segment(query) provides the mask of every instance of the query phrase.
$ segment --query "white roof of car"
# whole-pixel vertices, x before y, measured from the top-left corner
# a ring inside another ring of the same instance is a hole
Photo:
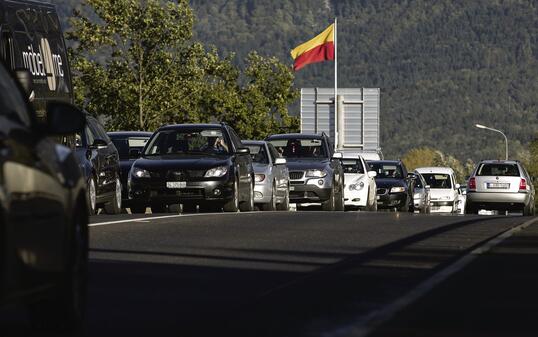
[[[418,167],[420,168],[416,168],[416,171],[422,174],[425,173],[430,173],[447,174],[454,175],[454,172],[452,168],[448,167]]]

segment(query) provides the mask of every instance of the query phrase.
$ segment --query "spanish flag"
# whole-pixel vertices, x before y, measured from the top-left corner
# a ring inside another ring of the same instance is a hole
[[[294,60],[294,70],[297,71],[306,65],[329,60],[334,60],[334,22],[320,34],[308,41],[298,46],[291,51],[291,55]]]

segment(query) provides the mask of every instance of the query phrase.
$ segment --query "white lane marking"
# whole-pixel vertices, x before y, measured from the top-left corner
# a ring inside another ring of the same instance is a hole
[[[436,286],[464,268],[468,265],[480,255],[488,251],[517,232],[522,230],[536,222],[538,222],[538,218],[534,218],[529,220],[502,233],[489,240],[469,253],[421,283],[415,288],[395,301],[381,309],[373,312],[360,319],[354,323],[340,328],[334,331],[322,334],[323,337],[362,337],[366,336],[372,332],[378,327],[389,320],[400,311],[412,304],[432,290]]]
[[[239,212],[235,213],[214,213],[192,214],[179,214],[164,216],[149,217],[141,218],[129,219],[113,221],[94,223],[87,225],[90,227],[107,225],[123,223],[134,222],[150,222],[150,220],[165,219],[165,218],[188,217],[198,216],[217,215],[232,215],[247,214],[251,214],[254,212]]]

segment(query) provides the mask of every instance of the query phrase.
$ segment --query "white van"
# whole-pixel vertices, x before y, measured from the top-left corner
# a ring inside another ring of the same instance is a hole
[[[422,167],[415,170],[421,174],[422,174],[427,184],[430,188],[431,212],[444,213],[458,213],[460,198],[458,192],[460,185],[456,183],[454,171],[448,167]]]

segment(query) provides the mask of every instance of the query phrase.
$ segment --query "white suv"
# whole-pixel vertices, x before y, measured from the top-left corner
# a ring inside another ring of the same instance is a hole
[[[424,177],[426,183],[430,188],[430,198],[431,212],[442,213],[457,213],[460,200],[458,190],[460,186],[456,181],[454,171],[448,167],[424,167],[415,169]]]
[[[524,215],[534,215],[535,205],[535,190],[529,175],[523,166],[517,161],[491,160],[479,162],[468,181],[467,188],[467,201],[465,209],[466,214],[478,213],[479,209],[492,210],[496,210],[500,212],[511,211],[522,211]]]

